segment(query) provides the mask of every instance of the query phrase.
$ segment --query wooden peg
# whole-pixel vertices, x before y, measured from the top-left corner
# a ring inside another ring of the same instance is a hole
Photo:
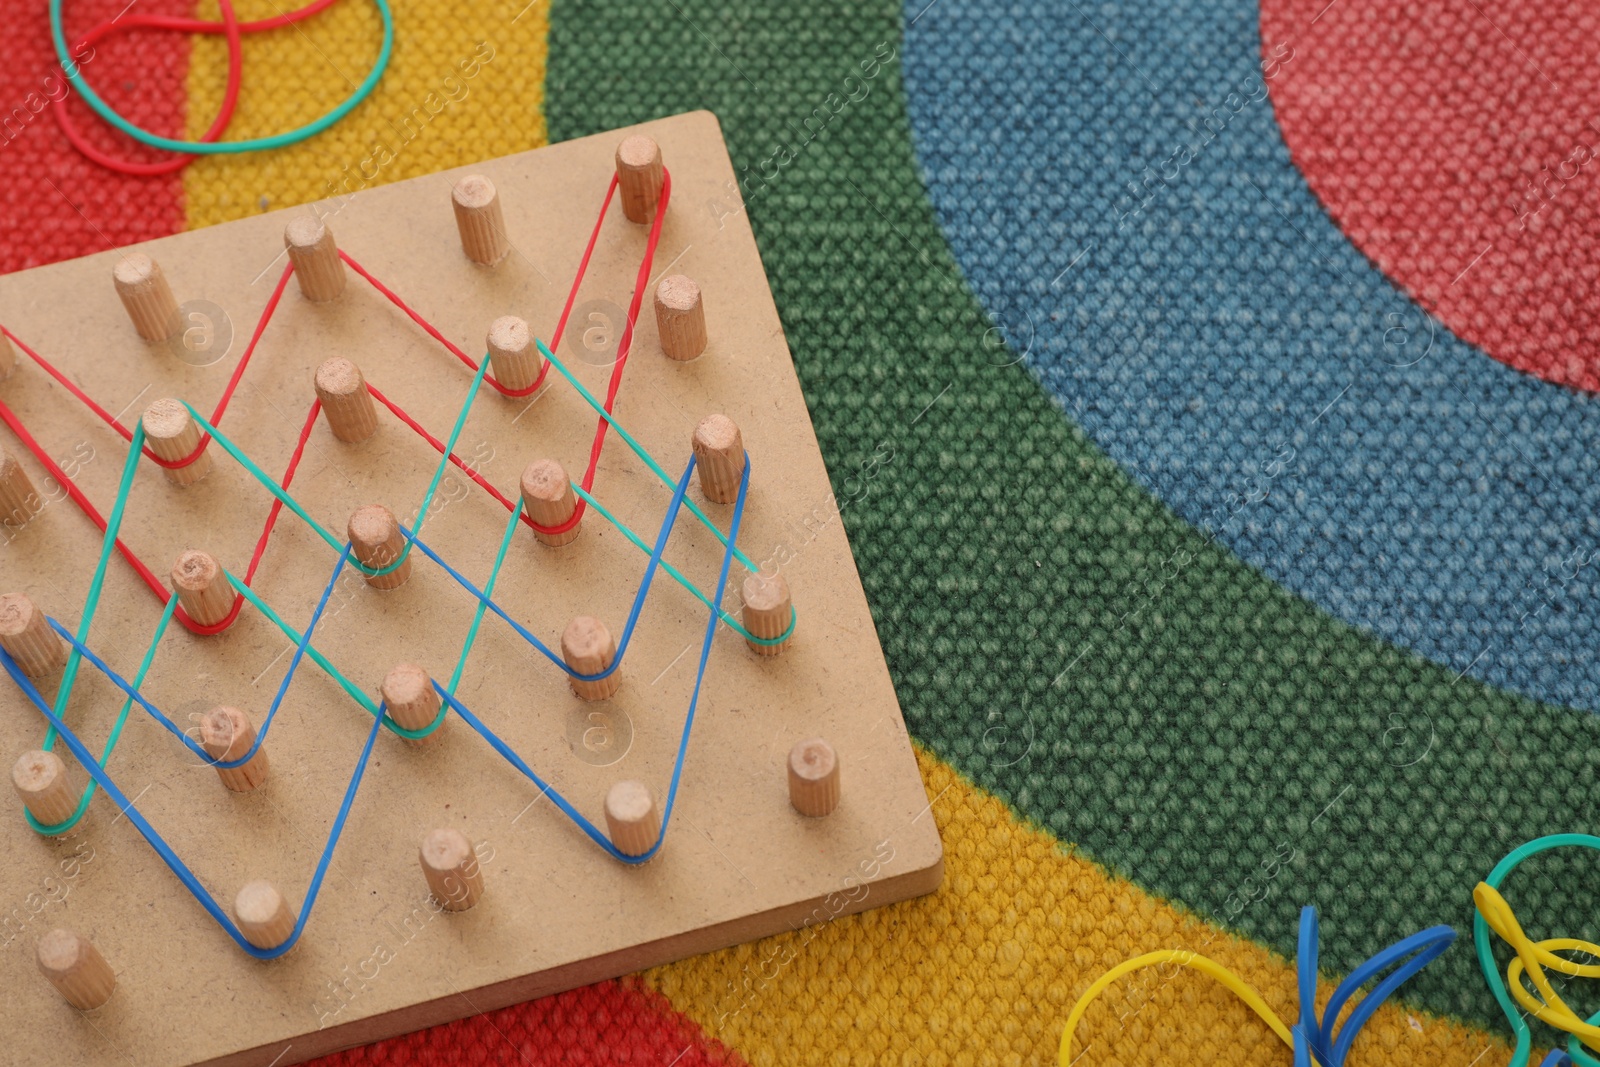
[[[737,498],[744,465],[744,448],[740,429],[732,420],[721,414],[712,414],[702,420],[693,432],[692,443],[702,493],[709,500],[719,503],[734,503]]]
[[[820,737],[799,741],[791,750],[788,759],[788,778],[791,803],[796,810],[805,816],[820,817],[829,814],[838,804],[840,797],[839,766],[834,748]]]
[[[786,580],[780,574],[766,575],[758,573],[745,578],[742,589],[743,602],[742,623],[751,634],[759,638],[774,639],[785,633],[792,620],[792,600]],[[787,647],[789,638],[782,642],[769,645],[746,641],[750,648],[760,656],[777,656]]]
[[[660,824],[654,801],[648,786],[641,782],[632,780],[622,780],[613,785],[606,796],[605,811],[612,845],[628,856],[642,855],[654,845],[659,835]]]
[[[358,443],[367,439],[378,429],[376,408],[362,373],[354,363],[342,357],[333,357],[321,363],[314,377],[314,388],[323,410],[329,429],[338,440],[348,443]]]
[[[623,209],[627,218],[636,223],[651,223],[662,190],[664,174],[661,152],[658,144],[650,137],[636,134],[625,139],[616,150],[615,163]]]
[[[12,783],[17,794],[37,822],[44,826],[55,826],[71,818],[78,808],[79,794],[72,789],[65,764],[54,752],[35,750],[23,754],[12,767]]]
[[[370,568],[388,567],[400,558],[406,547],[406,540],[394,515],[382,505],[366,505],[353,512],[348,520],[347,533],[353,548],[352,554],[363,565]],[[411,560],[408,553],[398,566],[384,574],[363,576],[367,583],[374,588],[384,590],[394,589],[405,583],[411,574]]]
[[[708,342],[701,292],[696,282],[684,275],[675,275],[664,278],[658,285],[654,297],[654,304],[661,346],[668,358],[680,361],[691,360],[702,354]]]
[[[235,707],[219,706],[210,710],[201,720],[201,745],[213,760],[232,761],[243,757],[256,742],[257,731],[245,713]],[[267,779],[270,764],[263,744],[248,761],[237,767],[215,767],[222,785],[235,792],[250,792],[260,787]]]
[[[328,301],[340,296],[345,287],[347,274],[333,235],[322,221],[311,215],[301,215],[290,221],[284,232],[285,245],[303,296],[314,302]]]
[[[380,693],[389,714],[399,726],[409,730],[418,730],[430,726],[438,716],[441,701],[432,679],[424,669],[412,663],[401,663],[390,671],[381,685]],[[449,723],[447,716],[433,732],[421,738],[403,738],[407,743],[416,746],[424,746],[440,738]]]
[[[4,332],[0,332],[0,381],[7,379],[16,370],[17,360],[15,350],[9,338]]]
[[[594,674],[607,669],[612,665],[616,652],[616,644],[604,624],[592,616],[578,616],[572,620],[563,632],[561,640],[563,659],[571,670],[585,674]],[[603,700],[613,695],[620,686],[621,674],[619,669],[601,680],[587,681],[569,676],[569,684],[575,694],[585,700]]]
[[[113,272],[115,288],[139,335],[146,340],[154,342],[165,341],[175,334],[181,325],[177,303],[159,265],[144,253],[133,252],[122,256],[115,265]]]
[[[27,595],[20,593],[0,595],[0,645],[16,662],[21,670],[31,679],[44,678],[62,667],[68,659],[69,651],[67,644],[50,625],[44,613],[39,611]]]
[[[23,526],[42,509],[43,503],[25,469],[9,452],[0,451],[0,524],[12,527]]]
[[[256,880],[245,883],[236,896],[233,908],[235,921],[246,940],[259,949],[273,949],[286,942],[293,932],[296,918],[282,894],[267,880]]]
[[[521,493],[524,505],[533,522],[546,527],[560,526],[571,519],[576,509],[576,497],[566,472],[560,463],[551,458],[531,463],[523,473],[521,480]],[[577,538],[582,524],[580,520],[567,530],[553,534],[535,530],[536,538],[547,546],[557,547],[569,544]]]
[[[419,850],[419,860],[432,897],[444,910],[456,912],[471,909],[482,895],[484,885],[481,867],[471,844],[464,835],[453,829],[442,828],[431,831],[423,841]]]
[[[113,971],[92,942],[70,930],[58,928],[47,932],[36,945],[36,960],[40,971],[69,1003],[80,1010],[91,1011],[106,1003],[114,992],[116,980]]]
[[[206,552],[190,549],[181,554],[173,566],[170,575],[170,583],[182,607],[191,620],[203,626],[212,626],[223,621],[232,610],[235,599],[235,592],[217,560]]]
[[[486,340],[492,371],[496,380],[508,390],[519,391],[528,389],[538,377],[544,363],[543,357],[534,343],[527,322],[517,316],[502,316],[490,325]]]
[[[502,209],[495,186],[487,176],[469,175],[455,183],[452,190],[452,203],[463,249],[469,259],[487,266],[496,265],[508,252],[510,247],[506,232]]]
[[[192,456],[200,445],[202,432],[187,408],[177,399],[165,398],[154,402],[143,413],[142,422],[148,445],[155,454],[165,461],[176,462]],[[208,447],[183,467],[161,467],[164,476],[175,485],[188,486],[204,478],[211,470],[211,458]]]

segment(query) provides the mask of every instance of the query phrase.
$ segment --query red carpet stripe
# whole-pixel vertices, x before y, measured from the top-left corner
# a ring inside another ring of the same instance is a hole
[[[170,234],[184,228],[181,178],[131,178],[114,175],[87,161],[70,146],[52,114],[51,97],[68,92],[51,50],[45,4],[13,4],[7,11],[5,62],[0,65],[0,218],[0,272],[8,272]],[[190,45],[183,35],[135,31],[103,41],[83,62],[84,74],[110,102],[137,124],[167,135],[182,134],[187,106],[185,81]],[[67,5],[68,37],[124,10],[127,0],[84,0]],[[109,131],[80,104],[68,105],[95,145],[134,158],[156,158]],[[148,14],[192,15],[186,0],[139,0],[138,11]]]
[[[320,1067],[416,1067],[513,1063],[528,1067],[630,1064],[680,1067],[737,1066],[746,1062],[674,1010],[666,998],[628,979],[600,984],[487,1013],[312,1061]]]
[[[1273,105],[1294,162],[1350,240],[1389,276],[1462,338],[1516,369],[1578,389],[1600,391],[1600,316],[1592,294],[1600,262],[1600,214],[1595,198],[1600,128],[1590,116],[1600,83],[1593,57],[1600,44],[1600,27],[1586,5],[1525,3],[1520,0],[1427,0],[1406,6],[1377,0],[1262,0],[1260,32],[1265,53],[1292,47],[1293,57],[1269,83]]]

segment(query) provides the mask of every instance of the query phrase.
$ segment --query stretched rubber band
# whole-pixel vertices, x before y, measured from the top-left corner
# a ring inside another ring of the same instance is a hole
[[[184,406],[199,425],[256,480],[311,527],[324,541],[337,550],[344,544],[314,520],[286,491],[230,440],[185,401]],[[429,483],[418,512],[417,530],[425,520],[456,444],[462,432],[488,365],[486,360],[478,369],[452,430],[440,461]],[[389,564],[374,569],[352,558],[349,565],[371,578],[388,574],[404,564],[409,556],[413,534],[408,533],[405,546]]]
[[[624,660],[655,574],[682,504],[695,463],[692,456],[677,484],[664,518],[642,580],[634,598],[610,666],[599,672],[587,674],[572,670],[558,653],[553,651],[491,599],[486,591],[479,589],[412,533],[407,533],[407,539],[464,589],[478,599],[480,604],[496,614],[522,638],[573,679],[590,682],[603,680],[617,671]],[[744,470],[748,473],[749,461],[746,453]],[[508,526],[514,527],[517,518],[514,514]],[[717,619],[717,612],[713,609],[713,624]]]
[[[58,836],[68,832],[79,823],[86,813],[96,789],[96,782],[92,777],[81,792],[79,802],[70,818],[53,825],[39,823],[31,811],[24,808],[24,814],[31,828],[43,835]],[[136,691],[143,683],[153,662],[156,650],[173,616],[178,601],[174,596],[168,602],[135,676],[133,687]],[[122,732],[134,702],[134,696],[130,693],[120,708],[97,763],[103,768],[107,765]],[[54,620],[49,621],[59,634],[63,629]],[[53,747],[53,735],[45,747]]]
[[[634,330],[672,190],[670,171],[663,169],[662,189],[653,215],[645,253],[641,260],[608,383],[605,401],[600,412],[588,462],[580,481],[584,490],[592,490],[615,402],[630,353]],[[559,534],[576,527],[583,517],[586,505],[580,500],[569,518],[554,526],[546,526],[530,521],[534,529],[545,534]],[[614,173],[579,274],[581,279],[612,197],[620,183]],[[560,329],[564,327],[579,288],[575,281],[563,311],[554,346],[559,347]],[[540,351],[548,351],[540,340]]]
[[[205,887],[116,784],[101,763],[94,760],[83,742],[72,732],[5,651],[0,648],[0,664],[50,723],[52,732],[57,734],[190,892],[239,946],[255,958],[272,959],[288,951],[299,939],[307,923],[367,767],[378,730],[390,717],[379,707],[287,941],[271,949],[262,949],[250,944]],[[663,844],[675,803],[713,637],[718,620],[714,609],[709,615],[697,669],[697,674],[675,759],[657,839],[645,853],[637,856],[621,853],[600,830],[542,778],[448,689],[434,682],[442,700],[441,719],[446,709],[455,711],[499,753],[531,781],[588,836],[617,860],[635,865],[651,858]],[[246,755],[234,761],[214,761],[171,721],[55,620],[50,620],[57,631],[73,643],[73,656],[83,655],[187,746],[216,767],[240,766],[256,752],[303,656],[309,652],[312,633],[349,558],[350,546],[345,545],[305,633],[297,636],[296,651],[255,744]],[[735,541],[742,520],[751,469],[746,457],[730,527],[730,538]],[[733,555],[731,548],[723,552],[716,593],[719,601],[724,593]],[[662,536],[635,603],[642,602],[666,539]],[[691,454],[675,495],[681,501],[695,464]],[[240,595],[257,596],[230,576]],[[112,535],[108,533],[101,561],[109,557]],[[129,464],[136,462],[137,449],[130,449]],[[496,561],[496,574],[504,557],[503,549]],[[670,517],[663,529],[670,533]]]
[[[62,738],[73,755],[195,898],[242,950],[257,959],[272,959],[284,954],[297,942],[309,916],[369,760],[380,720],[375,719],[330,832],[327,844],[318,862],[291,935],[283,944],[271,949],[260,949],[248,942],[230,917],[119,787],[104,768],[97,763],[86,746],[50,708],[34,685],[5,651],[0,648],[0,665],[50,723],[51,730]]]
[[[48,7],[51,34],[58,62],[69,82],[88,105],[108,123],[136,141],[160,149],[194,155],[221,155],[273,149],[301,142],[325,130],[344,117],[370,94],[382,77],[391,56],[394,32],[393,17],[386,0],[373,0],[382,21],[383,39],[374,67],[350,95],[326,114],[307,124],[272,136],[234,141],[181,140],[159,136],[130,122],[102,100],[83,77],[79,65],[69,53],[63,27],[62,0],[49,0]]]
[[[604,425],[614,428],[622,439],[662,482],[670,488],[674,480],[627,430],[615,422],[612,413],[594,397],[554,355],[542,340],[536,339],[536,344],[542,354],[575,389],[590,407],[598,413]],[[731,544],[729,540],[691,499],[683,503],[695,517],[712,532],[726,548]],[[759,568],[740,550],[733,548],[735,558],[753,574]],[[556,528],[535,527],[546,532],[561,532]],[[592,487],[574,484],[574,489],[587,491]]]

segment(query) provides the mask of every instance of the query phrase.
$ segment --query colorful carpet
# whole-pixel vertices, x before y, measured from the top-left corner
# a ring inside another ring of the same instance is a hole
[[[1595,818],[1600,592],[1589,569],[1600,533],[1591,313],[1594,19],[1577,7],[1492,1],[1394,6],[1375,0],[1185,0],[1169,5],[923,0],[812,5],[595,2],[463,5],[417,0],[402,7],[392,71],[373,98],[330,134],[273,155],[199,161],[178,178],[119,179],[84,163],[26,98],[49,72],[43,13],[13,4],[15,59],[0,70],[4,99],[22,102],[3,138],[0,267],[14,269],[700,107],[720,116],[947,849],[947,884],[933,896],[345,1053],[327,1063],[1019,1064],[1052,1062],[1068,1010],[1099,973],[1148,949],[1189,946],[1236,968],[1292,1017],[1296,916],[1308,902],[1322,913],[1322,974],[1335,980],[1395,939],[1438,922],[1468,930],[1474,884],[1513,846],[1544,833],[1587,830]],[[1271,1033],[1218,986],[1185,974],[1118,986],[1087,1016],[1081,1064],[1290,1062]],[[1507,1030],[1463,939],[1407,986],[1355,1042],[1351,1064],[1505,1064]],[[347,0],[322,17],[247,42],[247,85],[230,138],[265,133],[311,118],[364,73],[378,33],[372,8]],[[111,99],[156,128],[203,130],[220,102],[221,43],[135,32],[108,42],[87,69]],[[1557,854],[1532,861],[1508,889],[1534,936],[1600,934],[1594,860]],[[69,25],[87,25],[121,6],[96,0],[69,8]],[[249,0],[241,18],[275,14],[269,0]]]

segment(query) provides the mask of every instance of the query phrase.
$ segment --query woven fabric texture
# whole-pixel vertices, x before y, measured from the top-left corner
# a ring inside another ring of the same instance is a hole
[[[1600,49],[1600,22],[1589,5],[1486,0],[1470,5],[1435,2],[1404,6],[1363,3],[1330,9],[1311,34],[1299,32],[1326,6],[1326,0],[1264,0],[1261,12],[1261,36],[1266,43],[1296,41],[1297,59],[1271,87],[1276,113],[1295,163],[1351,241],[1458,335],[1519,370],[1590,392],[1600,389],[1600,348],[1594,289],[1600,266],[1595,186],[1600,134],[1591,106],[1600,94],[1600,76],[1590,58]]]
[[[553,10],[546,120],[556,140],[693,107],[715,109],[743,174],[746,201],[913,737],[1040,826],[1153,893],[1292,955],[1296,906],[1314,902],[1323,914],[1325,972],[1341,974],[1403,935],[1441,921],[1466,929],[1473,885],[1508,849],[1540,833],[1585,828],[1591,816],[1600,725],[1593,715],[1534,703],[1365,634],[1294,595],[1165,507],[1080,431],[1018,360],[1027,349],[1024,325],[988,316],[968,288],[931,206],[915,156],[933,130],[912,131],[897,61],[857,84],[880,46],[953,88],[934,101],[909,92],[914,110],[970,95],[1010,119],[967,122],[998,159],[1008,143],[1029,136],[1048,149],[1050,121],[1089,121],[1062,77],[1089,93],[1113,85],[1147,86],[1094,27],[1110,17],[1175,27],[1139,56],[1258,69],[1256,13],[1204,3],[1159,10],[1114,4],[1075,25],[1071,40],[1099,42],[1079,57],[1054,52],[1045,71],[1029,63],[1069,4],[996,11],[981,5],[769,7],[559,3]],[[1513,888],[1534,929],[1594,927],[1593,860],[1553,856]],[[1497,1030],[1501,1021],[1469,953],[1458,945],[1406,987],[1412,1002]],[[1054,206],[1018,189],[1068,190],[1060,164],[995,172],[1009,183],[989,198],[990,233],[1018,242],[1055,224]],[[1124,312],[1131,320],[1160,316],[1173,299],[1155,292],[1156,271],[1192,287],[1198,274],[1150,250],[1133,253],[1151,274],[1151,299]],[[1284,248],[1300,241],[1268,204],[1230,220],[1241,236],[1264,232]],[[1165,114],[1148,98],[1098,115],[1100,124]],[[1529,769],[1549,765],[1554,752],[1562,770],[1541,790],[1520,788]],[[1294,852],[1264,888],[1259,873],[1282,850]],[[940,16],[957,20],[953,31],[923,29]],[[1154,227],[1182,232],[1183,217]],[[1340,574],[1360,580],[1354,560]]]
[[[5,62],[0,64],[0,245],[0,271],[9,272],[172,233],[184,227],[185,218],[180,186],[175,177],[132,179],[110,174],[74,151],[51,116],[52,100],[68,97],[68,90],[53,57],[45,8],[43,4],[11,4],[7,6]],[[170,137],[182,132],[185,113],[184,83],[191,43],[181,35],[141,32],[112,36],[84,54],[81,74],[132,121]],[[146,161],[155,157],[104,128],[80,102],[68,100],[69,111],[96,147]],[[125,7],[121,0],[88,0],[72,7],[66,24],[71,39]],[[183,15],[189,13],[183,0],[151,0],[140,8],[148,14]]]
[[[1051,52],[1047,70],[1028,59],[1061,26],[1056,9],[878,1],[803,6],[622,0],[469,6],[420,0],[402,6],[393,71],[375,97],[329,135],[272,155],[200,161],[179,179],[114,180],[76,159],[55,131],[36,121],[0,161],[16,210],[0,221],[0,264],[12,269],[522,149],[559,140],[703,106],[719,114],[918,754],[949,859],[946,887],[927,898],[342,1054],[329,1063],[1047,1063],[1073,1000],[1102,970],[1146,948],[1194,946],[1240,969],[1280,1011],[1292,1011],[1289,956],[1299,904],[1322,909],[1324,974],[1340,975],[1394,939],[1437,921],[1467,929],[1471,886],[1507,848],[1537,833],[1588,828],[1600,734],[1594,717],[1492,687],[1410,634],[1387,635],[1437,659],[1383,641],[1309,603],[1286,576],[1252,566],[1079,410],[1053,397],[1042,322],[1007,313],[1001,275],[975,270],[970,244],[983,227],[1007,241],[991,258],[1037,259],[1088,233],[1053,199],[1019,195],[1004,161],[1009,138],[1050,139],[1087,98],[1119,80],[1146,94],[1096,118],[1148,122],[1141,159],[1171,150],[1159,124],[1196,88],[1155,63],[1159,47],[1225,84],[1260,58],[1254,8],[1193,1],[1156,13],[1117,3],[1078,13],[1077,52]],[[1087,1019],[1085,1064],[1287,1062],[1267,1030],[1212,984],[1186,976],[1116,989]],[[232,136],[271,133],[314,116],[366,70],[379,36],[373,11],[352,0],[303,27],[247,43],[247,86]],[[1352,1064],[1502,1064],[1501,1024],[1466,948],[1459,943],[1384,1010],[1356,1046]],[[192,46],[168,34],[128,39],[125,97],[107,47],[106,93],[154,129],[200,131],[218,103],[222,54],[216,41]],[[1534,934],[1596,937],[1592,860],[1544,856],[1507,888]],[[946,100],[940,79],[979,99],[980,178],[995,184],[975,215],[956,217],[944,193],[972,179],[971,146],[928,120]],[[1308,196],[1288,203],[1294,223],[1327,228],[1318,250],[1369,271]],[[1294,244],[1273,204],[1231,219],[1240,236]],[[1165,261],[1154,243],[1129,254],[1191,289],[1202,266]],[[1133,35],[1152,19],[1202,31],[1189,42]],[[1029,188],[1069,190],[1062,163],[1025,171]],[[1134,322],[1171,302],[1153,281],[1143,301],[1117,313]],[[49,68],[40,55],[0,74],[11,91]],[[1298,181],[1283,145],[1260,173]],[[1562,772],[1536,792],[1515,785],[1557,761]],[[1078,290],[1062,322],[1095,325]],[[72,9],[72,23],[115,13],[97,0]],[[495,54],[467,81],[461,67],[487,42]],[[43,17],[17,24],[28,47],[44,41]],[[1570,583],[1534,587],[1528,611],[1557,597]],[[1137,439],[1168,416],[1156,407],[1133,423]],[[1421,594],[1397,580],[1379,590],[1392,603]],[[64,195],[28,185],[38,173],[58,175]],[[1406,329],[1421,321],[1410,303],[1391,293]],[[362,173],[382,141],[396,161]],[[1471,486],[1447,483],[1445,503],[1469,500]],[[242,18],[273,13],[269,0],[249,0]],[[1274,268],[1291,279],[1304,261],[1285,256]],[[1489,566],[1437,538],[1470,569]],[[1148,86],[1125,62],[1164,75]],[[1567,512],[1544,521],[1571,537]],[[1341,575],[1377,564],[1356,556]]]
[[[1338,616],[1455,671],[1547,701],[1600,709],[1600,661],[1590,653],[1599,634],[1600,422],[1592,398],[1513,370],[1456,337],[1390,283],[1323,211],[1292,161],[1275,118],[1278,86],[1324,76],[1318,44],[1345,22],[1390,6],[1359,0],[1262,42],[1255,0],[1209,0],[1166,9],[1122,5],[1101,13],[1101,31],[1058,4],[935,6],[912,29],[905,52],[913,125],[934,202],[962,269],[990,313],[1074,420],[1121,466],[1180,515],[1284,586]],[[1469,302],[1491,252],[1452,291]],[[1540,111],[1510,113],[1506,128],[1537,126]],[[1383,203],[1391,188],[1375,175],[1368,203]],[[1478,225],[1472,212],[1451,213],[1467,236]]]
[[[381,87],[370,100],[325,134],[285,149],[239,157],[203,157],[184,171],[188,226],[207,225],[296,204],[341,197],[365,188],[537,147],[546,142],[542,105],[548,6],[546,0],[456,4],[431,0],[398,9],[394,50]],[[307,123],[337,104],[370,69],[382,38],[377,8],[365,0],[347,0],[289,30],[251,36],[246,53],[248,83],[227,136],[231,139],[270,135]],[[198,137],[217,112],[225,80],[226,49],[220,36],[197,40],[189,73],[188,134]],[[272,0],[243,0],[235,5],[241,19],[269,17],[283,9]]]

